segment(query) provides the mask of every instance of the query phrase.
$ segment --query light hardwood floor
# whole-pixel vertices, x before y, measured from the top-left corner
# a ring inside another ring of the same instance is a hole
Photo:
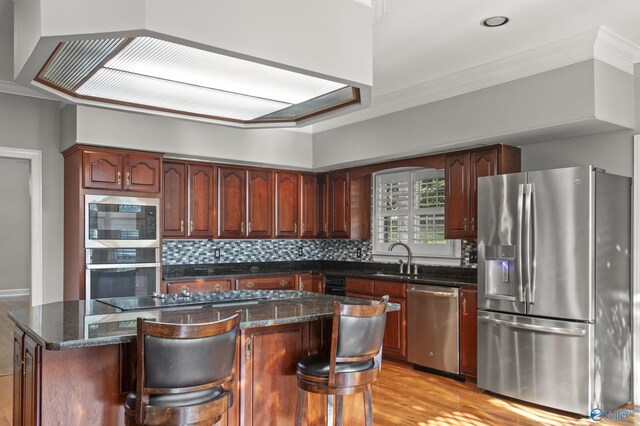
[[[625,425],[640,424],[640,414],[635,415],[629,422],[623,421],[616,422],[605,420],[597,423],[590,420],[540,408],[487,394],[477,389],[473,383],[462,383],[446,378],[413,370],[407,366],[384,361],[381,376],[373,391],[375,425],[436,426],[467,426],[494,425],[498,426],[539,425],[555,426],[568,425]],[[12,410],[12,375],[0,377],[0,426],[11,426]]]

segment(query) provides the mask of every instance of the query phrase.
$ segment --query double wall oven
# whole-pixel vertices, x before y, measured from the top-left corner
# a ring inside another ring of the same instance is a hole
[[[86,300],[92,299],[149,295],[159,290],[161,275],[159,223],[159,198],[128,197],[97,195],[85,195],[85,218]]]

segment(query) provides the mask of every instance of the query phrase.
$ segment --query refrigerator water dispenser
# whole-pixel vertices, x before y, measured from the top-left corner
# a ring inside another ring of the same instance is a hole
[[[485,247],[485,269],[486,297],[503,298],[512,298],[516,296],[517,280],[515,263],[516,246],[512,245],[494,245]]]

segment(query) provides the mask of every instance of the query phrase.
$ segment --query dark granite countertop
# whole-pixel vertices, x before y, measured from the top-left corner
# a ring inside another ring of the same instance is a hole
[[[275,300],[263,300],[254,304],[230,306],[212,305],[191,306],[176,308],[154,309],[131,311],[123,311],[93,300],[88,310],[84,301],[57,302],[9,312],[9,317],[22,329],[47,350],[57,350],[125,343],[133,340],[136,333],[136,323],[137,317],[151,318],[161,322],[188,323],[198,323],[216,321],[227,317],[240,309],[242,316],[240,328],[253,328],[311,321],[333,317],[334,301],[340,301],[353,304],[370,304],[367,300],[305,292],[291,291],[291,298],[282,298]],[[396,311],[401,308],[396,304],[389,304],[388,311]]]
[[[237,278],[260,276],[312,273],[322,273],[327,275],[344,277],[348,276],[389,281],[460,287],[461,286],[477,286],[477,272],[476,268],[444,266],[420,265],[418,275],[402,275],[398,273],[398,264],[388,263],[325,261],[302,261],[298,262],[274,262],[180,265],[163,266],[163,278],[168,281],[180,281],[228,277]]]

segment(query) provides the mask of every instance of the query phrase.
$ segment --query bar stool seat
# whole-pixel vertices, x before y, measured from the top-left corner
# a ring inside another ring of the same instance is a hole
[[[321,353],[302,358],[297,365],[298,393],[296,413],[296,426],[302,426],[305,416],[307,401],[307,392],[328,395],[327,422],[331,425],[333,406],[335,400],[335,425],[341,426],[343,419],[343,395],[363,393],[365,410],[364,415],[366,426],[373,426],[373,413],[371,387],[379,376],[380,364],[376,360],[383,342],[388,296],[384,296],[379,303],[372,305],[346,305],[335,302],[334,309],[332,336],[330,353]]]
[[[314,375],[321,377],[325,377],[328,379],[330,371],[330,355],[322,353],[309,356],[302,359],[297,363],[297,371],[300,373]],[[335,368],[336,373],[351,373],[365,370],[374,367],[374,360],[366,360],[364,361],[350,362],[340,363],[336,363]]]
[[[223,393],[222,387],[214,387],[216,388],[207,389],[200,391],[196,391],[183,394],[166,394],[150,395],[148,403],[149,406],[160,407],[181,407],[206,404],[220,397]],[[125,410],[130,410],[135,411],[137,396],[135,390],[128,393],[125,403]]]

